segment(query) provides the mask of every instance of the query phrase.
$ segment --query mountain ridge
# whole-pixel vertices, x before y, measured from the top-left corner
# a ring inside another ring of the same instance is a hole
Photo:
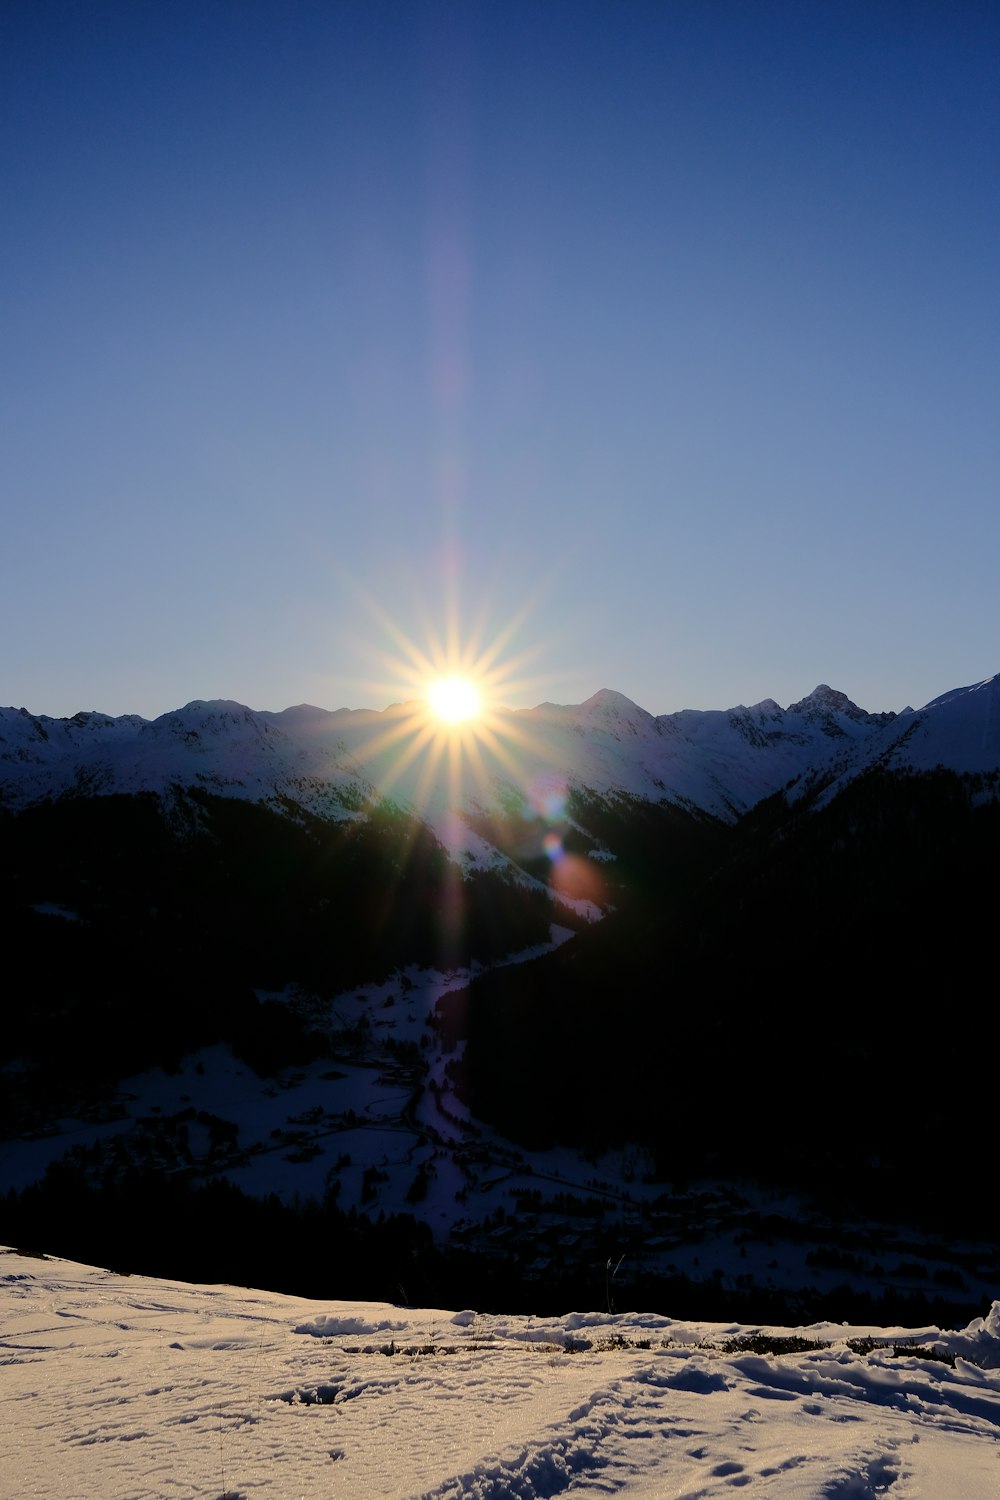
[[[61,720],[14,707],[0,708],[0,800],[10,808],[73,792],[155,791],[193,785],[273,805],[290,797],[325,817],[347,817],[360,798],[387,796],[438,826],[446,815],[465,814],[519,796],[527,809],[550,795],[554,777],[570,789],[663,802],[732,822],[768,796],[794,785],[796,798],[825,784],[843,785],[870,767],[928,770],[940,765],[967,774],[1000,770],[1000,675],[941,694],[919,710],[871,713],[825,682],[785,709],[771,698],[722,710],[686,710],[655,716],[614,689],[602,688],[581,704],[491,711],[483,731],[471,730],[459,762],[447,750],[447,734],[431,725],[418,702],[383,709],[327,709],[301,704],[278,711],[256,710],[231,699],[195,699],[152,720],[87,710]]]

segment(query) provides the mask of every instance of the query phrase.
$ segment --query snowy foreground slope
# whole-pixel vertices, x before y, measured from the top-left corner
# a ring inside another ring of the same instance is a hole
[[[65,1261],[0,1250],[0,1495],[81,1500],[284,1497],[524,1497],[601,1494],[707,1500],[741,1491],[788,1500],[889,1495],[895,1500],[991,1500],[1000,1494],[1000,1302],[964,1330],[852,1328],[826,1323],[749,1340],[746,1327],[674,1322],[667,1316],[580,1314],[544,1319],[405,1309],[383,1304],[319,1302],[231,1287],[191,1285],[116,1274]]]

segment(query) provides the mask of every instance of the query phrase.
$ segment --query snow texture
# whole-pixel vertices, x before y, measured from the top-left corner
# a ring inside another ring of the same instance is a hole
[[[806,1341],[796,1352],[748,1352],[733,1345],[746,1328],[675,1322],[666,1316],[592,1314],[536,1319],[346,1303],[319,1303],[241,1288],[190,1285],[121,1275],[59,1260],[0,1250],[0,1385],[4,1438],[0,1453],[0,1494],[67,1500],[173,1500],[177,1497],[385,1497],[394,1500],[536,1500],[562,1494],[718,1500],[744,1489],[770,1500],[869,1500],[994,1500],[1000,1489],[1000,1305],[962,1331],[851,1328],[826,1323],[768,1333]],[[875,1341],[869,1353],[847,1347],[858,1337]],[[954,1356],[954,1368],[932,1354]]]

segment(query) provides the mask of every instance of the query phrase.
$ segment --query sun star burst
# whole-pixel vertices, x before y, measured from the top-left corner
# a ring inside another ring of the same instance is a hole
[[[479,686],[467,676],[450,675],[431,682],[427,692],[427,700],[432,711],[437,717],[449,723],[460,723],[477,717],[481,711],[482,697]]]

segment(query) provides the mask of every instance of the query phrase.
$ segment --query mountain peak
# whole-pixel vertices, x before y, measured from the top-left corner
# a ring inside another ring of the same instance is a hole
[[[234,700],[223,699],[203,700],[196,699],[190,701],[179,710],[173,711],[182,714],[198,714],[206,716],[218,715],[241,716],[252,711],[246,705]]]
[[[580,709],[611,709],[619,711],[629,711],[636,710],[639,706],[621,692],[608,688],[601,688],[580,705]]]
[[[644,727],[655,722],[650,714],[622,693],[608,688],[602,688],[579,706],[575,713],[579,721],[592,727],[606,730],[616,736],[622,730],[634,735],[639,732],[640,726]]]
[[[892,712],[872,713],[861,708],[842,692],[822,682],[805,698],[789,706],[788,714],[797,714],[819,725],[824,733],[836,739],[846,734],[853,736],[857,729],[845,729],[844,720],[854,726],[875,728],[887,724],[897,716]]]
[[[811,693],[788,708],[788,713],[839,712],[855,715],[864,712],[843,692],[833,689],[828,684],[820,683]]]

